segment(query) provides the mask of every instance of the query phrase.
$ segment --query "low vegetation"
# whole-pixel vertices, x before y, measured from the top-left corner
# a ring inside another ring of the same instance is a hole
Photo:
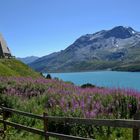
[[[0,77],[0,104],[9,107],[28,112],[31,112],[35,114],[42,114],[47,111],[48,115],[57,116],[77,117],[86,118],[100,118],[123,119],[132,119],[134,114],[140,110],[140,93],[134,90],[128,89],[112,89],[92,87],[82,88],[69,83],[64,82],[59,80],[39,78],[35,79],[31,78],[15,77],[4,78],[6,77]],[[90,126],[78,125],[60,124],[51,122],[53,123],[49,123],[49,131],[60,132],[58,133],[70,134],[85,137],[95,138],[98,140],[106,139],[104,140],[115,140],[113,139],[121,140],[128,139],[128,140],[132,139],[132,133],[130,129],[111,128],[105,127]],[[23,131],[19,131],[9,127],[6,133],[6,138],[12,140],[33,140],[31,139],[39,140],[43,139],[39,136],[33,135]],[[7,119],[23,124],[41,129],[43,126],[41,122],[36,120],[18,116],[10,114],[7,114]]]
[[[40,74],[34,71],[26,65],[19,61],[15,59],[0,59],[0,76],[21,76],[28,77],[32,77],[36,78],[40,76]]]
[[[138,63],[128,64],[127,64],[113,68],[113,70],[118,71],[125,71],[136,72],[140,72],[140,62],[136,62]]]

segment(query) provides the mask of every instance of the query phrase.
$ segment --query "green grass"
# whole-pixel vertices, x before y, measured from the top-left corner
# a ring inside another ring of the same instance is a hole
[[[15,59],[0,59],[0,76],[18,76],[33,77],[39,77],[40,75],[40,74],[34,71],[26,65],[19,61]]]
[[[139,72],[140,70],[140,62],[135,62],[137,63],[132,63],[124,64],[120,66],[116,67],[115,67],[111,70],[122,71],[126,71],[135,72]]]
[[[76,62],[72,62],[66,65],[61,66],[60,68],[54,67],[47,67],[47,73],[48,72],[73,72],[88,71],[101,70],[105,70],[109,68],[112,68],[115,64],[115,66],[119,64],[119,62],[117,61],[103,61],[93,60],[95,61],[90,61],[88,62],[84,61]],[[44,73],[46,70],[46,69],[44,69]]]

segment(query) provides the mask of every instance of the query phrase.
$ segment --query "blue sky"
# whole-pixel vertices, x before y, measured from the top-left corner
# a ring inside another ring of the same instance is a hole
[[[129,26],[133,27],[134,29],[140,31],[140,0],[0,0],[0,31],[6,39],[8,45],[12,52],[14,56],[19,57],[32,56],[30,55],[41,56],[46,55],[64,49],[74,42],[79,36],[89,33],[93,33],[100,30],[105,29],[109,29],[113,27],[118,25]]]

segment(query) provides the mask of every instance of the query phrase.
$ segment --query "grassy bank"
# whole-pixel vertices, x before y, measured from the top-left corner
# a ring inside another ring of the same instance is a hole
[[[32,77],[36,77],[36,78],[40,76],[39,73],[38,73],[34,71],[26,65],[19,61],[15,59],[0,59],[0,76],[17,76]]]

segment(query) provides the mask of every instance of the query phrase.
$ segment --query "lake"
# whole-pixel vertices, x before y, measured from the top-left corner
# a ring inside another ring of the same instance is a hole
[[[81,85],[87,83],[91,83],[98,86],[109,87],[117,87],[130,88],[135,89],[140,91],[140,72],[125,72],[107,71],[97,71],[93,72],[84,72],[66,73],[51,73],[51,75],[53,78],[56,77],[65,81],[70,81],[77,85]]]

